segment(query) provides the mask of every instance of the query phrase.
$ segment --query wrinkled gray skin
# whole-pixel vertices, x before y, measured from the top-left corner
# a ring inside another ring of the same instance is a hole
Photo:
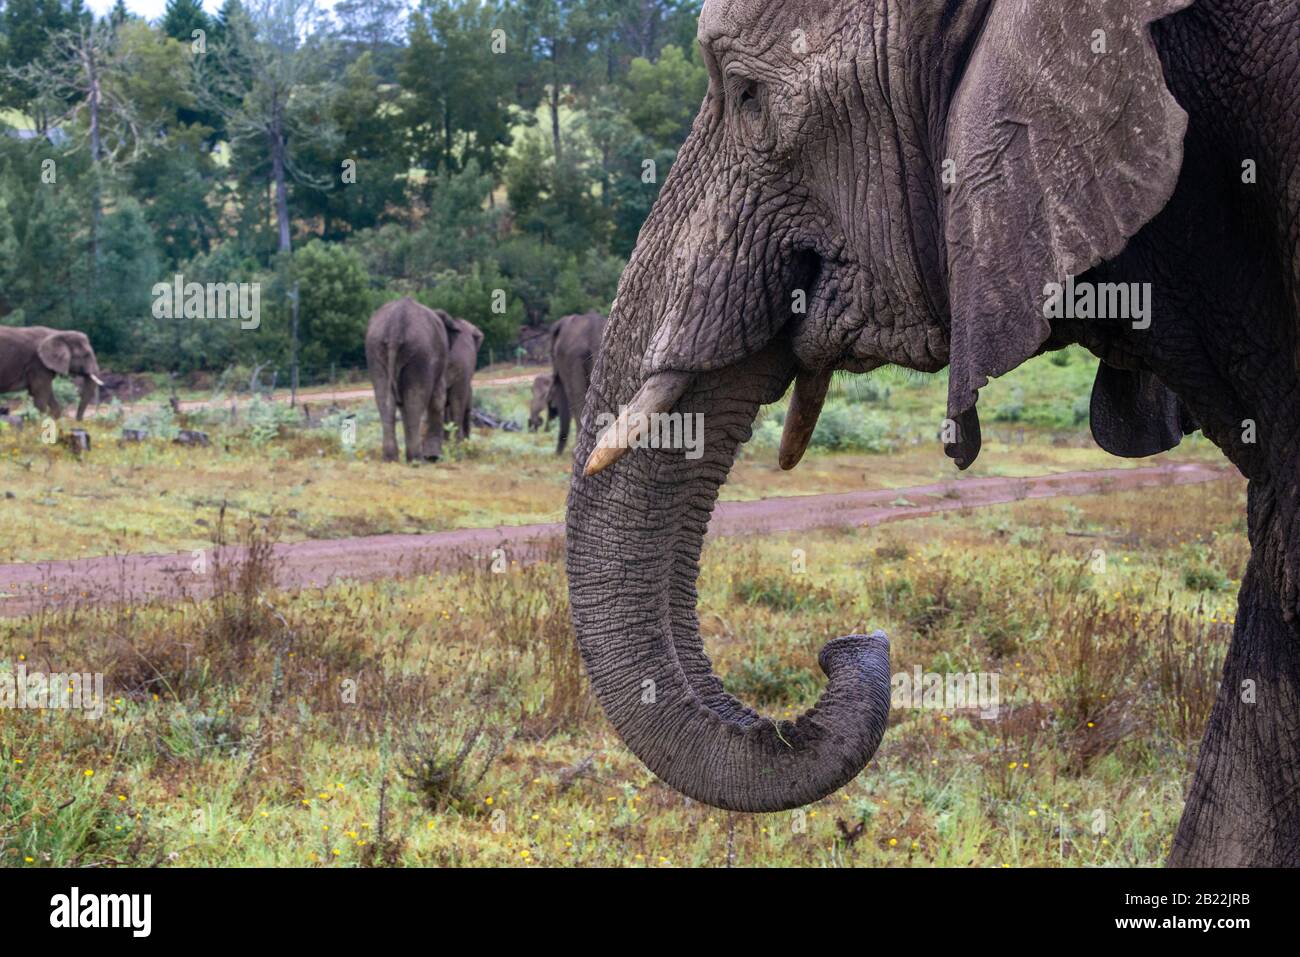
[[[1249,479],[1249,559],[1233,639],[1170,860],[1177,865],[1300,865],[1300,642],[1298,638],[1300,447],[1297,329],[1300,304],[1300,9],[1295,1],[1190,0],[938,0],[776,3],[765,0],[707,0],[699,32],[711,80],[706,100],[626,268],[591,386],[568,508],[568,567],[574,623],[596,695],[625,742],[663,780],[701,802],[742,811],[776,811],[818,800],[852,779],[870,760],[888,719],[888,648],[883,638],[837,638],[820,656],[830,684],[814,710],[779,727],[728,695],[710,669],[695,612],[701,542],[716,496],[760,406],[781,397],[794,379],[833,369],[861,372],[889,363],[928,372],[950,367],[951,456],[964,468],[979,453],[978,388],[1039,352],[1081,342],[1103,361],[1093,395],[1094,433],[1101,446],[1129,456],[1156,453],[1197,425]],[[634,449],[598,475],[583,477],[598,413],[616,411],[656,372],[692,373],[675,409],[705,414],[705,457],[689,462],[679,451]],[[1125,319],[1045,320],[1045,286],[1070,274],[1084,281],[1152,282],[1153,322],[1143,331]],[[806,314],[791,310],[795,290],[807,290]],[[1244,160],[1257,163],[1257,183],[1243,184]],[[1108,53],[1093,53],[1096,29],[1104,30]]]
[[[383,457],[385,461],[397,461],[396,416],[400,409],[403,424],[406,460],[410,462],[422,459],[437,460],[441,455],[445,403],[447,394],[447,368],[452,342],[458,331],[453,318],[442,310],[432,310],[407,297],[383,305],[370,319],[365,340],[367,365],[374,389],[383,431]]]
[[[571,417],[581,426],[586,394],[596,356],[599,352],[603,330],[607,321],[604,316],[594,313],[561,317],[552,327],[552,357],[554,381],[554,402],[560,424],[556,452],[561,455],[567,446]]]
[[[558,416],[559,412],[556,401],[553,375],[539,375],[533,380],[529,412],[528,427],[530,432],[535,432],[544,427],[548,431],[551,421]]]
[[[95,380],[100,374],[95,354],[87,336],[81,332],[57,330],[45,327],[0,327],[0,393],[28,390],[37,408],[43,413],[57,419],[63,411],[53,392],[54,375],[66,375],[78,378],[79,400],[75,420],[82,420],[86,407],[97,398],[98,388]]]
[[[483,333],[474,325],[465,320],[453,318],[455,333],[451,336],[446,374],[447,392],[445,407],[446,422],[456,427],[456,439],[466,439],[470,436],[472,405],[472,378],[477,365],[478,352],[484,337]]]

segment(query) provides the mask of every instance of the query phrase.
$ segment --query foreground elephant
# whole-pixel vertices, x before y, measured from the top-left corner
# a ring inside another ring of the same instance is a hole
[[[553,399],[560,424],[556,453],[562,454],[567,444],[571,417],[581,426],[586,394],[595,360],[599,353],[603,331],[607,320],[600,313],[564,316],[552,326]]]
[[[552,375],[539,375],[533,380],[529,412],[528,427],[531,433],[543,428],[543,420],[547,431],[552,420],[558,416],[554,386],[554,379]]]
[[[467,439],[470,435],[472,411],[472,377],[477,366],[478,354],[484,335],[476,326],[465,320],[453,318],[454,331],[451,335],[446,375],[447,391],[445,406],[446,422],[455,426],[457,439]]]
[[[367,366],[373,385],[383,431],[383,457],[385,461],[396,461],[398,454],[395,422],[397,410],[401,409],[407,462],[423,458],[436,461],[441,456],[449,354],[460,331],[455,319],[442,310],[431,310],[408,297],[384,304],[370,319],[365,340]]]
[[[33,326],[28,327],[0,327],[0,393],[28,390],[37,408],[43,413],[57,419],[62,415],[62,408],[53,393],[53,379],[56,374],[78,377],[80,381],[76,420],[82,420],[87,406],[96,399],[101,381],[96,356],[85,333]]]
[[[1300,6],[1229,0],[940,0],[774,3],[769,0],[707,0],[698,30],[711,80],[707,97],[626,269],[594,376],[567,511],[567,563],[575,625],[594,691],[625,742],[661,778],[689,796],[722,808],[769,812],[817,801],[854,778],[875,753],[890,709],[888,644],[883,635],[836,638],[819,656],[830,683],[814,709],[793,722],[762,718],[726,692],[710,667],[696,620],[696,579],[704,531],[721,485],[760,407],[794,387],[779,458],[793,468],[809,440],[833,370],[865,372],[890,363],[928,372],[950,367],[947,451],[963,469],[979,454],[978,389],[1038,353],[1080,342],[1102,360],[1093,395],[1093,434],[1103,447],[1127,456],[1159,452],[1196,424],[1249,479],[1248,527],[1252,550],[1223,676],[1170,860],[1177,865],[1300,865],[1300,630],[1296,624],[1300,578],[1300,386],[1297,382],[1300,240]],[[625,406],[632,412],[687,411],[705,414],[705,455],[698,460],[596,434],[596,424]]]

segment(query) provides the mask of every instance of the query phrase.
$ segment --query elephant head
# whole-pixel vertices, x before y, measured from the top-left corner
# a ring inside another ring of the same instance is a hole
[[[759,716],[724,690],[703,648],[696,611],[696,582],[704,533],[721,485],[761,406],[794,388],[779,457],[793,468],[810,440],[833,371],[865,372],[887,364],[950,373],[948,454],[966,468],[979,451],[977,399],[980,387],[1051,344],[1042,290],[1113,256],[1168,201],[1178,177],[1186,118],[1165,86],[1149,25],[1190,0],[1080,0],[1066,5],[1029,0],[803,0],[706,0],[698,33],[710,80],[707,97],[638,241],[619,288],[590,388],[567,511],[567,563],[575,628],[595,694],[623,740],[661,779],[692,798],[735,811],[776,811],[815,801],[851,780],[870,760],[886,727],[890,702],[888,642],[881,633],[836,638],[819,655],[829,683],[815,707],[792,723]],[[673,410],[704,414],[704,455],[694,461],[669,448],[629,448],[646,414]],[[1170,429],[1157,429],[1132,444],[1168,441]],[[1114,401],[1108,407],[1146,409],[1150,403]],[[604,415],[623,427],[596,434]]]
[[[80,381],[78,386],[79,398],[76,418],[81,421],[87,406],[96,400],[99,386],[103,385],[96,356],[88,338],[84,333],[73,331],[51,331],[37,342],[37,357],[41,364],[53,374],[77,377]]]

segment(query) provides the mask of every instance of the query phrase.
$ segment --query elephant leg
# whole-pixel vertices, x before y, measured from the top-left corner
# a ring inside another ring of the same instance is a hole
[[[467,386],[464,392],[461,414],[461,439],[469,439],[471,431],[472,408],[472,388]]]
[[[460,386],[449,390],[445,414],[447,422],[456,428],[455,439],[459,441],[467,437],[466,427],[467,407],[464,391]]]
[[[405,457],[407,462],[414,462],[424,457],[425,440],[422,434],[422,426],[427,426],[431,434],[436,429],[435,421],[424,423],[423,419],[429,399],[428,393],[418,383],[406,385],[402,395],[402,413],[405,447]]]
[[[1250,563],[1240,591],[1236,625],[1225,663],[1222,683],[1201,745],[1198,764],[1173,844],[1170,865],[1189,867],[1228,866],[1300,866],[1300,700],[1300,638],[1295,627],[1284,620],[1280,601],[1265,571],[1258,547]]]
[[[41,413],[54,419],[59,419],[62,414],[62,407],[55,397],[53,387],[53,376],[48,373],[38,375],[33,373],[27,380],[28,391],[32,398],[34,404]]]
[[[387,462],[395,462],[398,458],[398,450],[395,425],[396,409],[391,390],[386,382],[374,381],[375,396],[383,435],[383,460]]]
[[[446,400],[446,386],[434,388],[428,399],[427,412],[428,433],[425,439],[423,449],[423,458],[434,461],[440,460],[442,453],[442,443],[445,430]]]

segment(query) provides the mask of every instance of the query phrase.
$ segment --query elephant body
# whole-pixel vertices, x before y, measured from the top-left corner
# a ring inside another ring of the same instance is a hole
[[[76,420],[82,420],[87,405],[95,400],[101,382],[96,355],[85,333],[32,326],[28,327],[0,327],[0,393],[28,390],[40,412],[57,419],[62,415],[62,409],[53,392],[54,375],[66,375],[81,378]]]
[[[478,354],[484,335],[477,327],[465,320],[453,318],[455,331],[451,336],[446,374],[447,394],[445,405],[446,422],[455,426],[457,439],[468,439],[471,429],[472,405],[472,378],[477,365]]]
[[[551,421],[559,415],[558,410],[553,376],[544,374],[536,376],[532,385],[528,424],[529,430],[535,432],[544,427],[548,431]]]
[[[585,314],[561,317],[552,327],[553,400],[560,423],[556,454],[563,454],[568,441],[570,420],[575,420],[581,426],[586,394],[596,358],[600,351],[602,336],[607,319],[603,315],[594,312]]]
[[[407,462],[423,459],[437,460],[441,456],[444,416],[448,385],[447,370],[453,339],[459,332],[455,319],[441,310],[431,310],[408,297],[384,304],[369,320],[365,341],[367,365],[374,389],[383,431],[383,456],[385,461],[396,461],[398,454],[396,435],[396,414],[401,409]]]
[[[832,371],[866,372],[889,363],[926,372],[950,369],[944,450],[963,469],[980,453],[979,388],[1037,354],[1078,342],[1100,359],[1092,406],[1094,436],[1103,448],[1132,457],[1165,451],[1198,426],[1249,480],[1247,523],[1252,550],[1224,672],[1170,860],[1177,865],[1300,865],[1300,845],[1300,417],[1300,3],[1259,4],[1248,0],[926,0],[772,4],[763,0],[706,0],[698,31],[711,87],[624,273],[588,397],[594,408],[580,434],[568,508],[567,563],[575,627],[595,693],[626,743],[659,776],[688,795],[726,809],[772,812],[820,799],[852,779],[869,762],[889,719],[889,645],[882,634],[839,637],[821,651],[828,684],[814,711],[778,725],[725,692],[702,646],[695,609],[699,554],[712,506],[760,407],[793,389],[780,462],[793,468],[810,439]],[[679,410],[705,414],[705,456],[695,462],[670,449],[625,448],[595,431],[596,414]]]

